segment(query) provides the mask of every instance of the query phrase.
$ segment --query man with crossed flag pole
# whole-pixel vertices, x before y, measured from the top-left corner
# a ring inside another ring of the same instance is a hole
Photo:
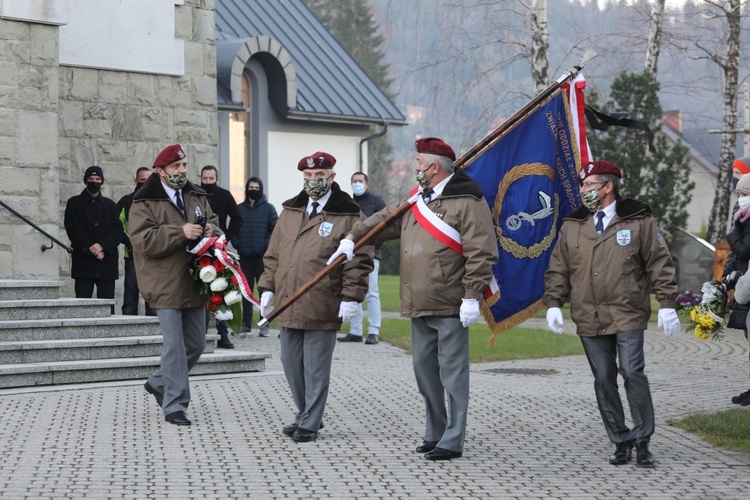
[[[469,356],[468,327],[478,321],[480,313],[479,301],[486,289],[493,283],[492,268],[498,258],[498,251],[494,236],[492,220],[488,205],[479,186],[460,169],[454,169],[455,154],[452,148],[439,138],[427,137],[416,141],[417,161],[416,178],[421,188],[405,203],[412,203],[412,208],[368,243],[378,244],[391,239],[401,238],[401,316],[411,318],[413,364],[418,387],[425,401],[426,413],[426,429],[423,441],[415,450],[429,460],[448,460],[463,456],[469,394]],[[387,207],[361,222],[355,224],[329,260],[330,265],[340,254],[352,258],[354,243],[397,209],[400,203]],[[449,399],[448,409],[445,403],[446,392]]]

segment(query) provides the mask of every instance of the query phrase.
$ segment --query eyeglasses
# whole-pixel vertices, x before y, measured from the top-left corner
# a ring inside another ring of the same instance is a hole
[[[585,188],[587,188],[593,185],[598,184],[606,184],[610,181],[588,181],[583,183],[582,182],[582,187]]]

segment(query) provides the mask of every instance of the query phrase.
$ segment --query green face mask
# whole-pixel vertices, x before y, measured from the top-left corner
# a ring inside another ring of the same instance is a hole
[[[597,212],[602,204],[602,200],[599,196],[598,189],[594,189],[584,193],[582,196],[582,201],[584,205],[591,213]]]
[[[304,179],[304,190],[311,198],[315,199],[319,199],[325,195],[330,189],[328,182],[329,177],[327,178]]]
[[[168,174],[167,172],[167,177],[166,184],[173,189],[177,190],[182,189],[186,185],[187,181],[187,174]]]

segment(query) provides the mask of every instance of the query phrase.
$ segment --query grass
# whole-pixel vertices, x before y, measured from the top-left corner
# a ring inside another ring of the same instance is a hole
[[[668,424],[699,436],[714,446],[750,455],[750,410],[732,409],[713,413],[700,413],[691,415],[682,420],[668,420]]]
[[[474,363],[520,359],[530,359],[583,354],[583,348],[577,336],[569,335],[557,335],[549,331],[523,328],[517,327],[495,337],[494,348],[490,349],[488,343],[490,336],[489,328],[483,322],[470,326],[470,361]],[[410,321],[406,319],[382,319],[380,340],[386,341],[411,353]],[[399,283],[399,276],[379,276],[379,288],[382,311],[400,312]],[[349,324],[342,325],[342,331],[348,332]]]

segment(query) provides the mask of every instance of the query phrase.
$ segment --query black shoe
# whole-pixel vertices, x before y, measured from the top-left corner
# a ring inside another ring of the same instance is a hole
[[[628,442],[617,443],[615,452],[611,455],[609,459],[609,463],[613,465],[622,465],[626,464],[631,461],[632,457],[632,444],[629,440]]]
[[[369,334],[365,342],[365,344],[372,345],[378,344],[379,340],[378,335],[374,334]]]
[[[462,457],[462,452],[457,452],[441,448],[436,447],[431,451],[425,454],[424,457],[425,459],[437,461],[438,460],[450,460],[454,458],[458,458]]]
[[[731,398],[731,402],[735,404],[741,404],[744,399],[750,398],[750,390],[747,391],[742,393],[738,395]]]
[[[746,406],[750,405],[750,394],[747,395],[749,396],[747,396],[738,403],[742,406]]]
[[[229,340],[228,338],[223,337],[218,340],[216,346],[217,348],[226,349],[234,349],[235,347]]]
[[[426,453],[430,452],[436,448],[437,442],[434,442],[424,441],[414,450],[418,453]]]
[[[653,454],[649,451],[648,446],[648,441],[643,441],[636,444],[636,465],[639,467],[654,467],[655,462]]]
[[[298,427],[292,435],[292,439],[297,442],[310,442],[315,440],[318,436],[318,431],[312,431],[301,428]]]
[[[350,333],[346,335],[337,339],[340,342],[362,342],[363,339],[362,336],[353,335]]]
[[[298,425],[295,423],[285,425],[282,431],[285,435],[292,437],[295,432],[298,428]],[[324,428],[324,425],[322,421],[319,428],[319,430]]]
[[[163,394],[159,393],[154,387],[149,384],[147,381],[144,385],[144,389],[149,393],[153,395],[156,401],[160,408],[162,408],[163,400]]]
[[[175,425],[184,426],[190,426],[192,422],[188,419],[183,411],[177,411],[165,416],[165,420],[170,423]]]

